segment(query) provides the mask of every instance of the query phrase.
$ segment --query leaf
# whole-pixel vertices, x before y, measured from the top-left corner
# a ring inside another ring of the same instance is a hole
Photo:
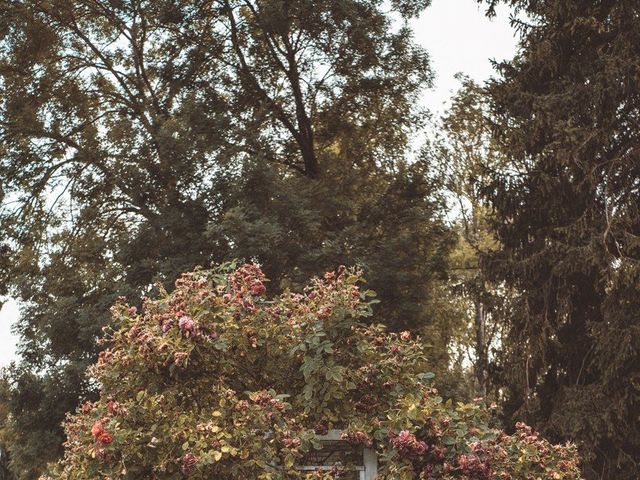
[[[293,456],[292,455],[288,455],[285,457],[284,464],[285,468],[289,469],[292,468],[295,462],[295,460]]]
[[[450,436],[444,436],[442,440],[443,444],[448,446],[453,445],[456,443],[456,439]]]

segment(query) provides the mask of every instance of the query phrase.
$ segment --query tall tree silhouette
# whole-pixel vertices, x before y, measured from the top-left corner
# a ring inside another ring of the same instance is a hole
[[[579,441],[587,460],[587,478],[636,479],[640,454],[640,426],[637,415],[640,398],[640,339],[637,312],[640,307],[640,82],[640,4],[635,1],[558,1],[507,1],[524,15],[514,17],[514,25],[521,30],[521,52],[511,61],[499,65],[504,78],[493,81],[489,86],[497,138],[509,160],[509,167],[497,172],[485,194],[495,207],[495,228],[503,249],[488,259],[486,273],[519,291],[519,308],[508,318],[510,333],[503,364],[504,377],[508,385],[507,414],[526,412],[539,428],[557,439],[568,438]]]

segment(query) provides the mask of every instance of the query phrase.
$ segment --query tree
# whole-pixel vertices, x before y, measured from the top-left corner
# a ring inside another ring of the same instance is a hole
[[[0,176],[2,180],[0,292],[6,288],[25,305],[19,326],[22,362],[14,369],[13,438],[21,443],[12,460],[27,479],[58,453],[53,438],[61,439],[60,420],[80,399],[93,398],[96,389],[83,374],[100,349],[95,343],[101,328],[109,322],[106,309],[121,294],[139,302],[141,292],[150,293],[157,279],[170,286],[180,272],[228,258],[257,256],[276,286],[297,285],[337,263],[362,264],[385,304],[388,322],[395,328],[431,328],[434,357],[446,357],[448,326],[437,319],[437,289],[444,276],[451,235],[441,217],[442,203],[425,164],[406,165],[407,142],[424,117],[414,101],[432,79],[426,53],[414,44],[405,20],[426,8],[428,1],[394,1],[362,0],[335,2],[220,0],[160,1],[4,1],[0,8]]]
[[[9,465],[9,454],[6,447],[7,440],[2,433],[9,418],[10,412],[9,406],[10,398],[10,389],[6,371],[4,369],[0,369],[0,480],[14,480]]]
[[[388,333],[383,326],[360,321],[372,314],[372,292],[362,290],[357,272],[343,268],[312,281],[300,294],[287,291],[267,302],[264,276],[256,264],[183,274],[172,294],[164,292],[155,300],[145,300],[144,312],[120,302],[112,310],[118,323],[106,339],[109,345],[91,371],[102,386],[100,400],[82,405],[66,422],[67,438],[65,457],[46,479],[210,479],[335,478],[351,465],[335,465],[335,471],[302,472],[297,469],[305,453],[317,447],[316,435],[334,427],[342,430],[342,438],[355,445],[375,447],[380,455],[379,479],[464,479],[545,478],[576,480],[580,477],[573,447],[549,445],[528,427],[519,424],[519,435],[511,437],[486,426],[486,414],[478,405],[443,403],[432,385],[422,341],[408,332]]]
[[[640,162],[638,157],[640,105],[640,86],[637,73],[640,56],[640,7],[636,1],[596,2],[563,1],[541,2],[508,1],[524,15],[514,20],[521,33],[520,51],[512,61],[498,65],[503,77],[488,84],[496,138],[509,161],[508,169],[496,173],[484,196],[495,209],[495,231],[502,248],[488,259],[485,273],[519,291],[517,308],[508,320],[509,334],[502,366],[508,387],[507,410],[512,415],[524,415],[551,438],[578,440],[588,462],[587,478],[636,479],[640,454],[640,427],[637,416],[640,394],[638,386],[640,341],[638,333],[640,234]]]
[[[473,363],[474,387],[475,394],[484,397],[491,393],[498,397],[491,387],[499,388],[499,384],[491,385],[489,375],[492,351],[498,349],[501,338],[501,320],[508,309],[509,301],[504,288],[491,283],[480,267],[481,258],[500,248],[490,227],[490,206],[481,193],[491,179],[491,173],[501,169],[506,162],[493,138],[489,118],[489,104],[482,87],[466,76],[458,73],[457,78],[462,84],[452,99],[450,106],[436,126],[436,138],[425,154],[433,158],[430,163],[438,165],[442,171],[443,185],[450,205],[449,212],[455,212],[457,243],[451,253],[449,282],[454,293],[461,302],[460,313],[467,321],[458,340],[460,353]]]

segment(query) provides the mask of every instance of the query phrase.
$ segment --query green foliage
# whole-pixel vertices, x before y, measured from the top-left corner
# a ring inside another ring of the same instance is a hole
[[[24,306],[19,326],[22,362],[12,373],[16,387],[11,436],[17,441],[13,461],[28,478],[59,452],[52,438],[61,438],[60,421],[79,400],[95,398],[95,388],[84,381],[84,371],[100,351],[94,340],[109,321],[106,310],[120,294],[138,304],[141,292],[152,293],[156,280],[170,286],[181,272],[231,258],[258,258],[278,289],[299,285],[337,263],[362,265],[384,302],[384,317],[392,328],[430,329],[434,358],[446,359],[449,328],[437,313],[445,308],[436,301],[452,236],[441,217],[442,203],[424,164],[404,165],[409,136],[421,127],[425,113],[416,108],[418,94],[432,81],[427,56],[414,42],[405,21],[425,8],[429,2],[393,1],[390,6],[375,0],[321,1],[151,1],[34,1],[0,3],[0,195],[0,293],[8,289]]]
[[[638,64],[640,56],[640,6],[637,1],[595,2],[570,1],[530,2],[509,1],[526,15],[513,23],[522,31],[520,52],[513,61],[499,65],[503,77],[488,84],[496,139],[507,158],[509,168],[494,174],[484,193],[495,209],[495,232],[502,247],[486,264],[485,274],[519,293],[513,313],[505,319],[510,331],[501,363],[508,415],[526,417],[551,438],[577,440],[589,463],[585,473],[591,479],[637,479],[640,442],[638,407],[640,400],[640,338],[637,318],[640,296],[640,162],[638,158],[640,103]]]
[[[9,405],[10,399],[10,383],[6,372],[4,369],[0,369],[0,480],[12,480],[15,478],[10,470],[8,452],[6,446],[8,442],[6,436],[6,425],[9,419],[10,411]]]
[[[295,469],[305,452],[316,447],[315,433],[332,428],[343,429],[343,438],[355,444],[374,446],[380,455],[380,479],[483,479],[534,478],[578,480],[577,459],[572,446],[554,446],[542,440],[529,427],[518,425],[518,434],[512,437],[487,427],[488,412],[476,404],[444,403],[432,385],[422,340],[408,332],[388,333],[382,325],[361,322],[372,315],[372,292],[360,290],[361,279],[355,271],[342,268],[314,281],[299,294],[287,291],[269,301],[265,296],[265,279],[258,266],[245,264],[236,269],[225,267],[212,271],[198,271],[181,276],[172,294],[161,292],[157,299],[145,301],[144,312],[119,302],[112,310],[118,327],[105,337],[108,346],[90,372],[102,387],[99,401],[84,404],[66,422],[67,441],[64,458],[46,479],[199,479],[222,478],[231,479],[334,478],[335,473],[302,472]]]
[[[464,361],[473,363],[473,388],[477,396],[499,398],[500,383],[491,378],[490,372],[495,350],[499,347],[502,339],[502,320],[509,307],[509,296],[504,286],[491,283],[480,267],[482,257],[500,248],[490,224],[491,207],[481,193],[494,172],[505,168],[506,160],[492,136],[491,126],[488,120],[489,104],[482,87],[463,75],[457,75],[461,84],[459,89],[451,100],[451,106],[438,123],[431,149],[425,150],[424,155],[433,159],[429,161],[441,170],[442,183],[449,206],[450,214],[456,221],[457,242],[450,255],[448,283],[453,293],[452,298],[459,305],[460,317],[466,319],[456,338],[456,345],[460,364]]]

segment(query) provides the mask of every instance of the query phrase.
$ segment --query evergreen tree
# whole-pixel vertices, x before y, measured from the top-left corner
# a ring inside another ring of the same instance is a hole
[[[432,81],[426,53],[414,44],[406,20],[422,11],[429,1],[352,0],[337,2],[219,0],[157,1],[35,0],[0,4],[0,177],[2,181],[0,286],[24,303],[19,325],[21,364],[13,369],[12,423],[13,461],[21,478],[32,478],[61,451],[61,420],[79,401],[96,395],[84,372],[99,352],[95,341],[109,320],[104,312],[122,294],[135,303],[159,281],[169,286],[180,272],[232,257],[257,258],[277,288],[300,283],[338,263],[361,264],[383,303],[391,328],[428,329],[433,356],[447,365],[448,324],[437,320],[438,294],[452,237],[441,217],[442,203],[425,163],[406,164],[408,138],[422,123],[423,113],[415,107],[417,95]]]
[[[640,4],[634,0],[585,2],[576,0],[528,1],[507,1],[523,14],[513,20],[521,32],[520,52],[512,61],[498,65],[503,77],[488,84],[497,139],[509,160],[508,168],[496,173],[485,193],[495,209],[495,231],[503,248],[487,260],[485,273],[519,291],[518,306],[508,320],[509,340],[504,345],[503,373],[507,386],[507,414],[527,414],[533,423],[555,439],[567,438],[579,441],[588,461],[586,476],[591,479],[635,479],[640,466],[640,383],[640,327],[637,314],[640,304]]]

